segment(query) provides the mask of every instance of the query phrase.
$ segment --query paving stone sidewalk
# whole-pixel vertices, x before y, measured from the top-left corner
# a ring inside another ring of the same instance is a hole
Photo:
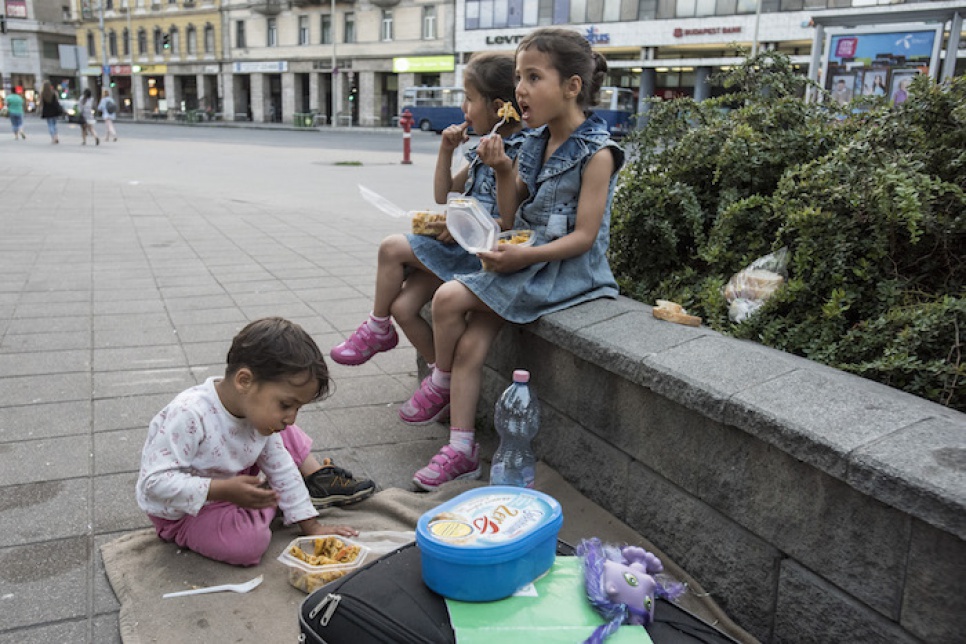
[[[359,167],[336,166],[349,153],[331,149],[256,148],[235,142],[190,145],[179,139],[113,143],[84,149],[62,129],[60,146],[53,146],[36,122],[23,145],[0,143],[0,595],[0,643],[118,642],[118,606],[100,561],[99,546],[125,532],[150,525],[135,503],[133,491],[147,422],[177,392],[222,371],[230,339],[247,321],[269,315],[282,315],[303,324],[326,352],[362,320],[370,309],[378,243],[387,234],[404,229],[402,223],[362,207],[355,184],[365,182],[409,208],[430,203],[434,157],[422,154],[411,167],[399,165],[399,151],[351,153]],[[334,395],[301,411],[298,423],[315,439],[314,450],[384,487],[410,487],[411,474],[436,451],[446,435],[442,424],[415,429],[400,422],[394,409],[416,386],[415,353],[407,344],[355,369],[331,365],[336,384]]]

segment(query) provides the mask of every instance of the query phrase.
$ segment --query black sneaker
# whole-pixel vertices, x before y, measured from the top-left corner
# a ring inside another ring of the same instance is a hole
[[[321,469],[304,478],[313,506],[319,509],[334,506],[343,506],[355,503],[371,496],[375,490],[375,484],[370,480],[354,480],[350,471],[334,465],[331,459],[325,458]]]

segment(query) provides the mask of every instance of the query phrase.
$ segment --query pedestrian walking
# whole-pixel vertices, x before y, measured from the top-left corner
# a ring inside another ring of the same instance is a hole
[[[95,138],[95,144],[99,146],[100,140],[94,129],[94,118],[92,93],[90,89],[85,89],[78,105],[81,118],[82,138],[82,145],[86,145],[88,134]]]
[[[64,111],[58,100],[57,95],[49,81],[44,81],[41,93],[41,117],[47,121],[48,128],[52,144],[59,144],[58,131],[58,120],[63,115]]]
[[[23,131],[24,105],[24,99],[18,92],[13,92],[6,97],[6,106],[11,125],[12,130],[15,140],[21,138],[25,139],[26,135]]]
[[[105,89],[97,108],[105,122],[105,141],[109,143],[112,139],[115,143],[117,140],[116,130],[114,124],[117,112],[117,104],[110,95],[110,91]]]

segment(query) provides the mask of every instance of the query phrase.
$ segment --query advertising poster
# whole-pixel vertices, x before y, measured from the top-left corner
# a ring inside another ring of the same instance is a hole
[[[889,26],[848,29],[829,29],[826,35],[826,65],[823,71],[824,86],[836,103],[845,104],[858,97],[885,97],[894,104],[900,104],[907,99],[909,85],[913,77],[919,74],[927,74],[935,78],[939,67],[939,53],[943,38],[942,25],[889,25]]]

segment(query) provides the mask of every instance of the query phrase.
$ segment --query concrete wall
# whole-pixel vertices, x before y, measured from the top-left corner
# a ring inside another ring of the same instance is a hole
[[[528,368],[543,408],[543,420],[536,453],[585,494],[650,539],[694,575],[739,624],[765,642],[962,642],[966,625],[966,416],[888,387],[749,342],[728,338],[705,328],[686,327],[653,319],[650,307],[624,298],[588,303],[523,327],[508,326],[500,335],[485,368],[481,414],[488,415],[514,368]],[[491,429],[479,433],[491,449],[496,439]]]

